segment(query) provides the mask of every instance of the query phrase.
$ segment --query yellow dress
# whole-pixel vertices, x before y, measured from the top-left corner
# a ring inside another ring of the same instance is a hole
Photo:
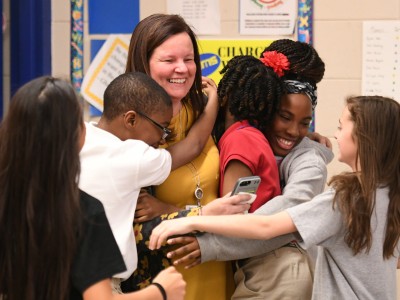
[[[212,138],[210,137],[205,147],[200,155],[190,163],[179,168],[173,171],[162,185],[156,187],[155,191],[156,197],[166,203],[185,209],[186,205],[197,205],[197,200],[193,194],[199,181],[204,194],[201,200],[201,205],[205,205],[218,197],[219,171],[219,155],[218,150]],[[182,274],[187,283],[187,288],[185,300],[221,300],[230,299],[234,289],[234,285],[231,262],[206,262],[188,270],[181,268],[177,268]],[[193,113],[190,104],[184,103],[182,108],[179,114],[173,117],[169,128],[173,129],[176,136],[173,142],[165,145],[165,147],[180,140],[186,136],[186,131],[193,123]]]

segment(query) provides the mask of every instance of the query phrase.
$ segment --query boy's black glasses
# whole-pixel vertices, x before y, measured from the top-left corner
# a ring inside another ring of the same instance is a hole
[[[145,118],[151,122],[156,126],[162,130],[163,132],[162,139],[166,140],[165,139],[173,132],[171,130],[163,126],[149,117],[145,114],[138,111],[136,111],[137,113]]]

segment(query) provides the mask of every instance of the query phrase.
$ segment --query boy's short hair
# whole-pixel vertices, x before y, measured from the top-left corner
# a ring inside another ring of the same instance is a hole
[[[122,74],[117,77],[109,84],[104,93],[104,106],[103,115],[106,119],[111,120],[124,113],[130,110],[138,111],[150,115],[156,112],[163,111],[168,107],[172,107],[171,98],[159,84],[146,74],[139,72],[131,72]]]

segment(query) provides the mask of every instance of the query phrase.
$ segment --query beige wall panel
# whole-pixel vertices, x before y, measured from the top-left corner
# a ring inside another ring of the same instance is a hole
[[[52,0],[52,21],[55,22],[70,22],[70,17],[71,5],[70,1],[64,1]]]
[[[2,0],[2,5],[3,13],[6,13],[7,15],[7,19],[9,20],[10,4],[10,0],[4,0],[3,2]]]
[[[225,21],[228,20],[230,21],[235,20],[233,21],[238,21],[239,15],[239,1],[225,0],[220,0],[220,7],[221,21]]]
[[[52,0],[51,4],[52,6],[52,27],[51,31],[52,39],[52,75],[55,76],[65,78],[70,78],[70,22],[71,18],[70,14],[71,10],[71,6],[70,1],[64,1]]]
[[[314,1],[314,7],[315,19],[320,20],[374,20],[397,19],[400,17],[400,0],[386,0],[382,1],[368,0],[339,0],[331,1],[323,0],[321,1]]]
[[[340,78],[357,79],[361,78],[362,64],[362,22],[358,21],[316,21],[315,24],[314,36],[315,46],[318,52],[325,62],[326,64],[326,69],[325,78]]]
[[[332,137],[336,129],[340,115],[344,106],[344,99],[351,95],[360,95],[361,80],[347,80],[345,79],[341,80],[323,79],[318,85],[318,104],[315,112],[316,124],[316,131],[327,136]]]
[[[144,0],[146,1],[141,0],[140,3],[140,19],[142,19],[152,14],[157,13],[166,13],[167,9],[167,7],[166,0],[150,0],[152,1]]]
[[[221,22],[221,33],[223,33],[223,35],[221,36],[215,36],[214,38],[220,39],[221,38],[227,39],[230,38],[239,38],[238,29],[239,23],[238,25],[238,20],[231,20],[227,21]]]
[[[69,78],[70,74],[70,63],[69,65],[70,57],[70,38],[69,40],[70,32],[70,22],[53,22],[52,25],[52,72],[53,76],[61,77],[65,78]]]

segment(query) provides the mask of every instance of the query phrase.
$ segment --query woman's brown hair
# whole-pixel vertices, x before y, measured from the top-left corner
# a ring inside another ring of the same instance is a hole
[[[349,97],[346,102],[354,125],[353,132],[353,138],[357,145],[357,163],[359,170],[338,175],[333,177],[329,184],[335,188],[336,192],[334,202],[342,213],[347,230],[345,241],[353,251],[355,255],[363,250],[368,252],[372,245],[371,218],[376,203],[375,193],[377,188],[388,187],[390,199],[387,216],[386,233],[383,248],[383,255],[386,260],[393,255],[399,239],[400,231],[400,110],[400,104],[392,99],[376,96]]]

